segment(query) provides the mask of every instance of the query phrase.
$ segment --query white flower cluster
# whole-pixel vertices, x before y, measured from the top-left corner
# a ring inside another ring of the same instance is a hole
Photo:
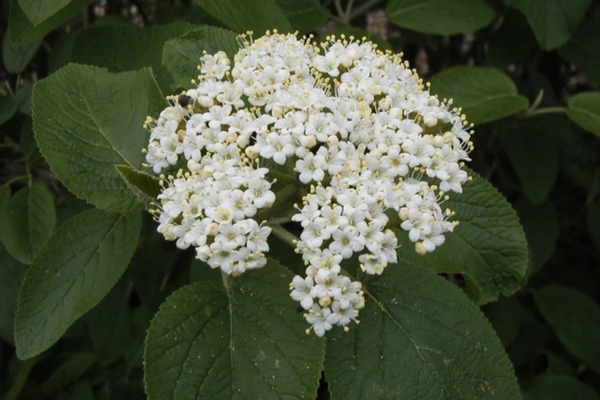
[[[368,42],[329,38],[319,47],[295,36],[273,33],[254,40],[241,35],[241,48],[232,61],[222,52],[203,55],[198,85],[180,96],[155,120],[148,123],[151,133],[146,159],[157,174],[166,168],[182,168],[176,176],[166,179],[158,208],[159,231],[169,240],[177,240],[178,247],[196,246],[198,257],[213,267],[235,274],[264,265],[270,227],[253,219],[259,210],[271,207],[275,203],[269,165],[279,173],[285,169],[304,195],[294,206],[299,211],[291,218],[303,227],[295,246],[307,264],[306,277],[295,276],[290,286],[292,299],[298,300],[313,331],[320,336],[337,324],[345,327],[356,318],[365,301],[360,283],[343,274],[341,264],[356,254],[363,272],[380,275],[388,264],[396,262],[397,241],[389,219],[407,232],[418,253],[428,253],[444,242],[444,233],[453,230],[452,211],[440,207],[448,191],[460,192],[468,177],[461,168],[472,146],[462,115],[431,95],[415,72],[409,69],[399,56],[381,52]]]

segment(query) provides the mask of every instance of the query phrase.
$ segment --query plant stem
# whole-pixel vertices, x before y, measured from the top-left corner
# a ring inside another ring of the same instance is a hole
[[[562,107],[556,106],[558,107],[549,107],[532,110],[525,113],[525,117],[530,117],[547,114],[560,114],[565,112],[566,111],[566,107]]]
[[[275,236],[283,241],[295,249],[296,243],[299,239],[280,225],[276,224],[277,225],[271,225],[272,231],[272,232]]]

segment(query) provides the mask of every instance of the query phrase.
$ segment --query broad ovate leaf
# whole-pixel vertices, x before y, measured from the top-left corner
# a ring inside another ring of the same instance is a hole
[[[600,93],[596,92],[584,92],[572,96],[568,101],[568,107],[566,111],[568,117],[578,125],[600,137]]]
[[[326,22],[330,15],[329,11],[322,5],[319,0],[277,0],[277,3],[282,10],[294,30],[298,32],[298,34],[303,35],[313,31]]]
[[[195,282],[175,292],[163,304],[151,324],[146,341],[145,360],[145,374],[146,390],[150,400],[177,399],[203,399],[314,398],[318,384],[324,356],[324,340],[305,333],[307,327],[305,321],[295,310],[296,304],[289,296],[288,286],[293,275],[274,261],[269,261],[266,266],[235,278],[224,276],[223,283],[212,281]]]
[[[454,106],[461,107],[469,122],[476,124],[492,121],[528,109],[528,99],[518,94],[516,86],[508,76],[493,68],[460,66],[447,69],[433,76],[430,81],[433,93],[438,94],[440,98],[454,99]]]
[[[94,208],[77,215],[61,225],[43,247],[27,271],[19,293],[17,313],[15,319],[15,339],[18,358],[25,359],[32,357],[47,349],[58,340],[69,327],[74,322],[98,303],[110,290],[126,269],[136,247],[141,227],[140,211],[133,211],[125,214],[109,213]]]
[[[544,317],[553,328],[556,334],[562,343],[569,352],[587,364],[598,373],[600,373],[600,305],[585,293],[574,288],[556,285],[550,285],[542,288],[534,294],[535,303]]]
[[[541,47],[546,50],[551,50],[564,44],[569,40],[576,26],[592,2],[592,0],[572,0],[568,1],[560,0],[547,0],[543,1],[533,0],[504,0],[505,4],[522,12],[526,17]]]
[[[20,6],[32,25],[36,26],[58,12],[73,0],[47,0],[43,1],[35,0],[18,0]]]
[[[266,31],[276,29],[281,33],[292,32],[293,28],[283,11],[276,0],[263,0],[259,2],[252,0],[222,0],[218,1],[206,0],[193,0],[209,13],[224,24],[236,32],[241,33],[248,31],[252,31],[259,36],[263,35]]]
[[[52,234],[56,224],[56,215],[54,203],[51,193],[43,183],[35,182],[29,187],[22,188],[11,198],[0,216],[0,238],[11,255],[24,264],[30,264],[39,250]]]
[[[464,185],[462,194],[453,194],[443,205],[456,213],[452,220],[460,222],[453,232],[447,234],[445,243],[426,255],[417,254],[405,231],[396,230],[399,244],[398,253],[399,260],[417,267],[429,268],[439,273],[460,274],[465,279],[467,295],[478,304],[482,304],[497,300],[500,294],[508,296],[519,289],[528,266],[528,249],[523,229],[515,212],[503,196],[488,182],[473,171],[468,171],[473,180]]]
[[[360,313],[360,324],[346,333],[339,329],[328,333],[325,372],[332,398],[348,400],[371,399],[473,399],[481,398],[505,400],[521,399],[520,393],[511,363],[491,326],[478,308],[455,286],[427,269],[401,262],[387,267],[384,275],[366,278],[364,284],[366,304]]]
[[[159,179],[154,175],[132,168],[126,165],[116,165],[115,167],[129,188],[136,197],[138,201],[148,207],[152,202],[156,201],[158,195],[160,194],[161,190]]]
[[[391,23],[401,27],[428,34],[449,35],[472,32],[488,25],[497,14],[493,6],[483,0],[430,0],[426,1],[418,0],[390,0],[386,7],[386,13]]]
[[[101,68],[71,64],[36,84],[33,92],[34,116],[34,129],[39,147],[51,168],[70,191],[97,207],[110,211],[120,212],[136,207],[136,199],[114,165],[126,165],[134,169],[140,169],[144,156],[141,151],[147,144],[148,133],[142,128],[147,115],[157,115],[165,103],[149,69],[133,72],[113,74]]]

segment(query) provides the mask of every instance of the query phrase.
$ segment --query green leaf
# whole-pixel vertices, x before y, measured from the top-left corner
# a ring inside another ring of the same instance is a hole
[[[17,101],[14,97],[8,96],[0,96],[0,125],[2,125],[13,117],[17,111],[19,106]]]
[[[298,31],[298,35],[304,35],[314,30],[326,22],[330,16],[330,14],[328,10],[322,6],[318,0],[276,0],[279,6],[292,26],[293,30]]]
[[[572,96],[568,101],[568,107],[566,111],[568,117],[578,125],[600,137],[600,93],[596,92],[584,92]]]
[[[223,0],[219,1],[207,0],[193,0],[209,13],[234,31],[240,33],[244,33],[248,31],[253,31],[256,36],[262,36],[268,30],[272,31],[276,29],[281,33],[293,32],[293,28],[286,16],[278,4],[276,0]]]
[[[15,320],[15,338],[18,358],[25,359],[32,357],[47,349],[58,340],[71,324],[97,304],[111,289],[125,270],[137,245],[141,223],[139,210],[124,214],[110,214],[98,209],[90,209],[70,219],[61,226],[44,246],[27,272],[19,293],[18,308]]]
[[[588,295],[576,289],[557,285],[548,285],[537,291],[534,295],[535,302],[544,317],[553,328],[556,334],[562,343],[569,352],[587,364],[597,372],[600,372],[600,306]]]
[[[168,71],[162,64],[162,53],[165,42],[170,39],[181,35],[195,26],[179,22],[170,24],[141,28],[134,26],[103,26],[95,28],[85,29],[78,34],[73,45],[72,56],[72,62],[107,68],[111,72],[121,72],[137,70],[150,66],[160,87],[164,92],[170,91],[172,80]],[[196,74],[189,78],[194,78]]]
[[[600,397],[594,389],[573,377],[562,375],[558,375],[545,373],[536,376],[536,377],[527,381],[523,382],[522,386],[523,400],[563,400],[567,399],[572,400],[600,400]]]
[[[404,28],[427,34],[448,35],[471,32],[487,26],[497,14],[495,10],[488,2],[481,0],[391,0],[386,7],[386,13],[390,21],[394,24]]]
[[[56,224],[56,213],[52,195],[43,183],[35,181],[32,186],[21,189],[13,196],[0,217],[0,238],[11,255],[24,264],[31,263],[39,250],[52,234]]]
[[[147,144],[148,133],[142,128],[147,115],[157,115],[165,104],[149,69],[115,75],[95,67],[71,64],[36,84],[33,95],[34,113],[34,128],[37,141],[41,151],[51,168],[73,193],[100,208],[110,211],[124,211],[136,206],[136,198],[113,165],[122,164],[138,170],[145,156],[140,152]]]
[[[58,12],[71,2],[73,0],[46,0],[42,1],[36,0],[18,0],[20,6],[24,13],[32,24],[36,26]]]
[[[27,66],[37,51],[42,41],[41,37],[29,43],[22,45],[13,45],[10,41],[8,35],[5,35],[3,41],[3,46],[2,51],[4,64],[7,71],[12,74],[20,74]]]
[[[461,107],[469,122],[476,124],[493,121],[527,109],[528,105],[528,99],[518,94],[516,86],[508,76],[494,68],[460,66],[447,69],[437,74],[431,78],[432,92],[438,94],[440,98],[454,99],[454,105]]]
[[[499,124],[498,129],[500,136],[500,141],[509,158],[521,185],[523,192],[533,204],[540,204],[546,199],[556,180],[559,166],[559,147],[552,132],[554,127],[555,116],[542,116],[533,118],[504,120]]]
[[[215,399],[274,398],[314,398],[319,380],[324,354],[324,341],[313,335],[305,335],[306,323],[295,310],[296,304],[289,296],[288,286],[293,274],[270,260],[266,266],[234,278],[223,276],[223,285],[213,282],[197,282],[180,289],[167,299],[153,320],[148,332],[145,355],[145,381],[149,399]]]
[[[13,44],[23,45],[44,37],[49,32],[53,30],[77,14],[81,12],[83,8],[95,2],[95,0],[70,0],[69,4],[36,26],[30,21],[17,0],[10,2],[8,29],[10,39]],[[29,2],[37,4],[46,3],[47,0],[42,1],[28,0]]]
[[[8,204],[10,200],[11,195],[11,191],[9,186],[5,186],[4,185],[0,186],[0,215],[3,215],[4,213],[5,208]]]
[[[464,277],[467,286],[465,291],[478,305],[497,300],[500,294],[508,296],[519,289],[528,265],[527,245],[523,231],[515,212],[501,194],[484,179],[472,171],[468,174],[473,177],[472,181],[464,185],[462,194],[451,194],[450,200],[445,202],[444,206],[456,212],[453,220],[460,222],[452,233],[446,234],[446,242],[433,252],[422,256],[415,252],[406,232],[397,230],[396,234],[400,246],[398,250],[398,259],[416,267],[429,268],[439,273],[460,274]]]
[[[129,188],[135,195],[139,202],[143,204],[147,207],[156,200],[161,191],[159,180],[154,176],[126,165],[116,165],[115,167]]]
[[[179,37],[168,40],[165,44],[163,50],[163,63],[173,77],[175,87],[188,88],[192,87],[191,80],[197,78],[198,74],[198,66],[204,51],[210,54],[214,54],[219,51],[225,51],[232,61],[239,48],[235,33],[224,29],[206,26],[192,30]]]
[[[402,262],[388,267],[382,276],[366,277],[365,284],[366,306],[360,313],[360,324],[347,333],[340,330],[328,332],[325,372],[333,398],[346,400],[361,399],[463,399],[493,398],[508,400],[521,398],[512,366],[501,344],[492,328],[481,312],[457,287],[431,271]]]
[[[17,307],[17,299],[18,291],[25,273],[26,267],[20,263],[7,252],[4,246],[0,242],[0,338],[14,345],[14,336],[13,332],[14,326],[14,318]]]
[[[583,16],[593,0],[548,0],[544,1],[534,0],[503,0],[508,7],[514,8],[522,12],[526,17],[533,31],[540,46],[545,50],[552,50],[566,43],[571,36],[576,26]]]
[[[594,18],[589,20],[582,20],[577,27],[575,32],[568,43],[558,49],[559,54],[568,61],[578,67],[586,73],[589,78],[600,84],[600,68],[597,67],[600,65],[600,26]]]
[[[518,336],[521,323],[521,316],[522,312],[521,307],[515,297],[514,295],[510,297],[500,297],[498,301],[490,303],[485,305],[485,314],[495,331],[501,341],[504,348],[508,348]]]

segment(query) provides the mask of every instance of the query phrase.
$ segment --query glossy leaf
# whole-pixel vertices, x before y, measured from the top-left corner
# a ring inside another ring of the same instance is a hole
[[[541,47],[546,50],[552,50],[566,43],[571,36],[577,24],[581,19],[593,0],[547,0],[542,2],[537,0],[503,0],[507,6],[520,10],[525,15]]]
[[[14,318],[17,307],[17,300],[18,290],[23,279],[24,274],[26,270],[26,266],[20,263],[7,252],[4,246],[0,242],[0,338],[14,345],[14,336],[13,332],[14,326]]]
[[[556,334],[562,343],[569,352],[587,364],[597,372],[600,372],[600,305],[586,294],[576,289],[557,285],[548,285],[537,291],[534,296],[536,304],[544,317],[553,328]]]
[[[248,31],[253,31],[255,35],[262,36],[268,30],[272,31],[276,29],[281,33],[291,32],[294,30],[292,26],[276,0],[223,0],[219,1],[205,0],[193,0],[213,16],[237,33],[244,33]]]
[[[566,111],[568,117],[574,122],[583,128],[599,136],[600,136],[600,93],[596,92],[584,92],[573,96],[568,101],[568,107]]]
[[[180,36],[192,28],[191,24],[178,22],[170,24],[141,28],[134,26],[103,26],[87,29],[79,33],[73,45],[72,62],[107,68],[111,72],[122,72],[142,69],[150,66],[161,90],[166,93],[170,92],[172,81],[170,74],[163,65],[162,58],[163,46],[167,40]],[[194,74],[189,79],[195,78]]]
[[[23,11],[31,23],[36,26],[58,12],[73,0],[46,0],[42,1],[34,0],[18,0],[20,6]]]
[[[234,278],[223,276],[223,284],[215,282],[197,282],[184,287],[169,297],[153,320],[147,336],[145,356],[145,382],[149,399],[215,399],[272,398],[314,398],[324,357],[324,340],[305,333],[306,324],[301,315],[295,312],[296,304],[289,296],[288,287],[292,274],[271,260],[265,267]]]
[[[570,376],[545,373],[538,375],[534,378],[524,382],[522,386],[523,400],[563,400],[567,399],[572,400],[600,400],[600,397],[591,386],[587,385],[573,377]]]
[[[69,4],[62,8],[60,10],[37,25],[32,24],[32,23],[24,12],[19,3],[20,2],[16,0],[10,2],[8,28],[9,37],[12,43],[18,45],[23,45],[42,38],[48,33],[62,24],[66,21],[82,11],[82,9],[90,4],[95,2],[95,0],[70,0]],[[41,1],[31,0],[27,0],[28,2],[38,4],[47,2],[47,0]]]
[[[35,356],[48,348],[60,338],[70,325],[97,304],[110,290],[125,270],[137,245],[140,228],[140,219],[139,210],[126,214],[110,214],[98,209],[91,209],[75,216],[63,224],[44,246],[27,272],[19,293],[18,308],[15,320],[15,338],[18,358],[25,359]]]
[[[155,175],[151,175],[147,173],[130,167],[126,165],[117,165],[115,167],[129,188],[137,198],[139,202],[147,206],[157,198],[161,191],[159,181]]]
[[[147,115],[157,115],[165,103],[149,70],[116,74],[94,67],[71,64],[36,84],[33,95],[34,109],[34,128],[39,148],[52,169],[73,193],[100,208],[110,211],[124,211],[136,206],[136,198],[113,165],[122,164],[138,170],[145,156],[140,152],[147,144],[148,133],[142,128]]]
[[[13,45],[10,41],[8,35],[4,35],[2,50],[4,65],[7,71],[12,74],[19,74],[25,69],[37,51],[41,43],[41,38],[23,45]]]
[[[11,255],[24,264],[31,263],[39,250],[52,234],[56,224],[56,216],[54,202],[52,195],[43,183],[37,182],[30,187],[26,187],[20,190],[13,196],[0,217],[0,238]]]
[[[419,267],[431,269],[439,273],[460,274],[465,278],[467,295],[478,304],[482,304],[497,300],[500,294],[508,296],[519,289],[528,265],[527,245],[523,231],[515,212],[501,194],[485,180],[472,171],[468,172],[474,178],[464,186],[462,194],[452,194],[443,206],[457,212],[453,219],[460,222],[453,232],[446,234],[446,242],[434,251],[423,256],[416,253],[405,231],[395,230],[399,241],[398,260]]]
[[[600,83],[600,68],[597,67],[600,65],[600,26],[594,18],[589,20],[582,20],[577,27],[575,32],[568,43],[558,49],[559,54],[568,61],[584,71],[588,77],[598,83]]]
[[[527,109],[528,101],[525,97],[518,94],[516,86],[509,77],[497,70],[492,68],[459,66],[447,69],[437,74],[430,79],[433,93],[438,94],[440,98],[454,99],[453,105],[461,107],[469,122],[476,124],[492,121]]]
[[[205,51],[209,54],[214,54],[219,51],[225,51],[231,60],[239,48],[235,33],[224,29],[206,26],[192,30],[179,37],[168,40],[165,44],[163,50],[163,63],[173,77],[175,87],[188,88],[192,87],[191,81],[197,78],[200,59]]]
[[[449,35],[472,32],[488,25],[496,15],[495,9],[487,2],[483,0],[431,0],[427,1],[417,0],[390,0],[386,7],[386,13],[391,23],[401,27],[428,34]]]
[[[534,204],[540,204],[546,199],[556,180],[559,166],[559,148],[552,131],[556,125],[553,124],[555,117],[542,116],[528,119],[514,119],[503,121],[498,128],[501,142],[520,182],[523,191],[529,200]]]
[[[489,323],[478,308],[455,286],[427,269],[402,262],[387,267],[383,275],[365,279],[366,306],[360,313],[360,324],[346,333],[340,329],[328,333],[325,372],[333,398],[349,400],[358,399],[439,399],[495,398],[505,400],[521,398],[512,366],[501,344]]]
[[[326,22],[330,15],[329,11],[320,4],[319,0],[277,0],[277,3],[292,26],[293,30],[298,31],[298,35],[304,35],[314,30]]]

